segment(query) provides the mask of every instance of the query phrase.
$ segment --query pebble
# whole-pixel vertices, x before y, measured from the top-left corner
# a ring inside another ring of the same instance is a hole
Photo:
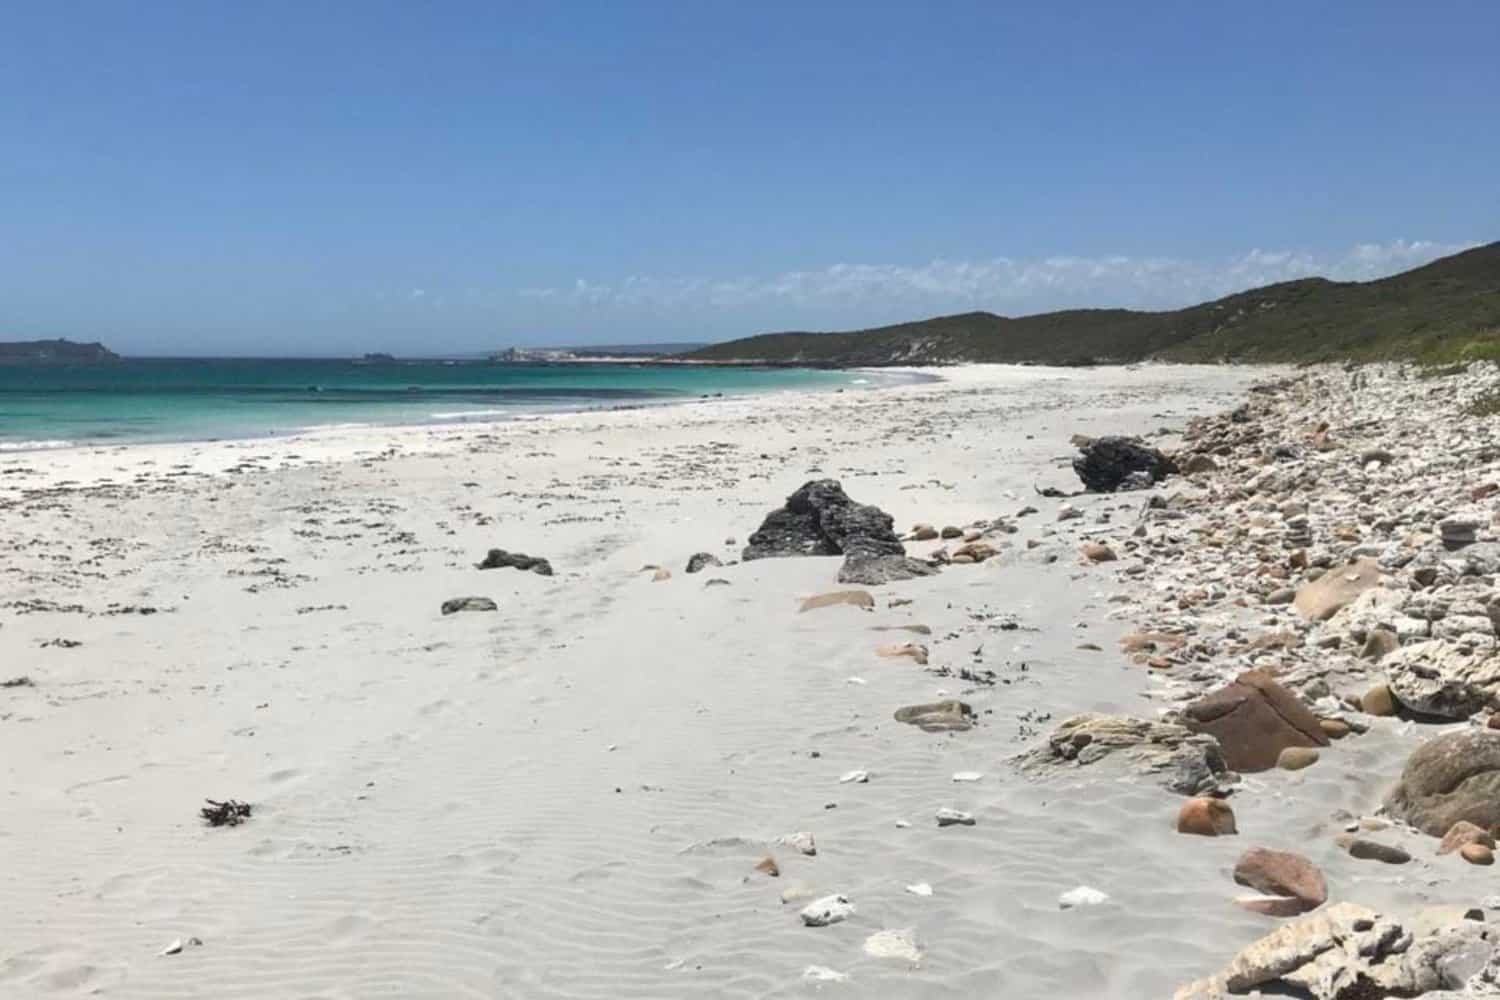
[[[923,897],[929,897],[933,895],[933,889],[931,885],[927,883],[916,883],[905,886],[905,890],[909,893]]]
[[[976,818],[969,813],[946,807],[937,810],[935,817],[938,826],[943,827],[955,825],[975,826]]]
[[[846,982],[849,978],[848,974],[834,970],[825,966],[811,965],[804,969],[802,976],[803,980],[830,982]]]
[[[1494,856],[1493,849],[1483,844],[1477,842],[1465,843],[1458,851],[1462,858],[1472,864],[1485,866],[1494,864]]]
[[[1317,762],[1320,758],[1318,750],[1308,747],[1285,747],[1278,755],[1276,763],[1278,768],[1290,771],[1300,770],[1308,767]]]
[[[821,927],[844,921],[856,911],[854,905],[845,895],[835,894],[816,899],[801,910],[800,917],[805,925],[811,927]]]
[[[1065,910],[1080,907],[1100,905],[1109,901],[1110,897],[1102,891],[1088,886],[1079,886],[1061,894],[1058,898],[1059,908]]]
[[[801,831],[780,836],[776,842],[780,845],[790,847],[807,856],[815,856],[817,852],[814,836],[811,832]]]
[[[952,781],[961,783],[976,782],[981,780],[983,776],[981,772],[973,771],[959,771],[952,774]]]
[[[839,777],[839,783],[867,783],[870,777],[869,772],[862,770],[852,770]]]

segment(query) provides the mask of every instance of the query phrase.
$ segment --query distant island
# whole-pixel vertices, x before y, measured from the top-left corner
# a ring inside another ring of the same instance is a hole
[[[27,366],[91,365],[112,364],[121,361],[121,357],[97,342],[85,343],[73,342],[65,339],[0,342],[0,366],[16,367]]]
[[[1369,282],[1339,282],[1313,278],[1274,284],[1176,311],[1150,312],[1121,309],[1079,309],[1015,318],[974,312],[858,331],[831,333],[795,332],[770,333],[718,344],[677,356],[684,361],[846,367],[948,364],[982,362],[1069,365],[1136,362],[1150,359],[1189,362],[1293,362],[1412,359],[1433,364],[1500,357],[1500,246],[1498,242],[1440,259],[1411,271]]]

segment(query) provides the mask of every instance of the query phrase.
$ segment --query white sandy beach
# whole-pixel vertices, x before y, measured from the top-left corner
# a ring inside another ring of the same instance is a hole
[[[1066,371],[978,366],[942,371],[945,381],[864,392],[785,394],[456,428],[361,429],[266,441],[71,449],[0,456],[0,680],[24,674],[34,685],[1,690],[0,996],[239,997],[1166,997],[1266,931],[1268,918],[1233,907],[1228,870],[1247,838],[1182,838],[1172,827],[1181,799],[1153,783],[1119,775],[1037,783],[1017,775],[1009,758],[1038,742],[1060,718],[1087,710],[1155,716],[1148,673],[1114,648],[1133,623],[1111,614],[1110,595],[1151,585],[1081,561],[1033,484],[1075,490],[1069,435],[1181,430],[1189,416],[1232,408],[1264,370],[1150,366]],[[763,517],[806,480],[826,477],[895,516],[897,528],[1008,518],[1035,504],[994,560],[876,589],[873,613],[843,606],[798,614],[798,598],[837,589],[838,558],[772,559],[685,574],[687,557],[703,549],[730,563]],[[1394,737],[1365,742],[1338,766],[1252,776],[1261,792],[1234,807],[1267,847],[1299,847],[1337,807],[1365,808],[1410,746]],[[1364,867],[1320,846],[1314,859],[1371,905],[1428,898],[1424,874]],[[982,718],[971,732],[931,735],[892,720],[897,707],[960,694]],[[931,627],[929,668],[874,652],[912,623]],[[492,546],[549,558],[556,576],[473,568]],[[857,912],[835,927],[805,928],[798,909],[829,892],[849,896]],[[204,798],[253,802],[254,817],[237,828],[208,828],[196,815]],[[867,937],[910,928],[920,960],[867,956]],[[1093,532],[1104,511],[1129,524],[1141,496],[1078,497]],[[1108,893],[1107,905],[1061,911],[1058,895],[1083,884]],[[439,615],[446,598],[491,596],[499,612]],[[816,857],[773,842],[797,830],[816,836]],[[977,825],[937,827],[939,807],[971,811]],[[993,687],[932,671],[994,670]],[[753,870],[770,853],[781,877]]]

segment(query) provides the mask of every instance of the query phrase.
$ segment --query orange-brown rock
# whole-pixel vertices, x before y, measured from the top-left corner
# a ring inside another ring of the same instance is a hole
[[[1460,820],[1451,826],[1441,840],[1437,853],[1441,855],[1450,853],[1472,843],[1476,843],[1491,848],[1495,846],[1496,842],[1493,836],[1483,828],[1476,824],[1465,820]]]
[[[841,605],[848,605],[863,609],[874,609],[875,603],[873,595],[863,590],[846,590],[817,595],[803,599],[799,611],[804,612],[817,609]]]
[[[1232,809],[1228,803],[1220,799],[1203,797],[1189,799],[1180,809],[1177,820],[1178,833],[1206,836],[1223,836],[1237,833],[1235,817]]]
[[[1093,563],[1115,561],[1117,556],[1113,549],[1105,543],[1097,541],[1090,541],[1083,544],[1080,550],[1085,559]]]
[[[1251,670],[1240,675],[1234,682],[1191,703],[1183,710],[1184,722],[1190,729],[1214,736],[1220,743],[1226,763],[1233,770],[1248,772],[1267,770],[1275,766],[1282,751],[1289,747],[1323,747],[1330,743],[1317,719],[1295,695],[1277,683],[1265,670]]]
[[[1491,847],[1478,843],[1467,843],[1460,848],[1459,853],[1462,858],[1472,864],[1481,865],[1490,865],[1494,863],[1494,853]]]
[[[1373,687],[1360,698],[1360,709],[1367,714],[1381,717],[1392,716],[1396,715],[1396,703],[1392,692],[1386,684],[1379,684]]]
[[[1235,881],[1265,894],[1296,899],[1302,912],[1312,910],[1323,904],[1327,898],[1326,882],[1320,870],[1303,856],[1289,852],[1272,851],[1262,848],[1254,848],[1244,853],[1234,867],[1233,876]]]
[[[771,877],[779,877],[780,871],[778,864],[773,856],[768,855],[754,866],[756,871],[763,873]]]

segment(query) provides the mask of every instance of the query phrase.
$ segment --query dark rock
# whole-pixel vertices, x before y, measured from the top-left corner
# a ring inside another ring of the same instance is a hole
[[[1183,722],[1192,730],[1213,735],[1220,745],[1228,767],[1236,771],[1263,771],[1275,766],[1281,751],[1289,747],[1322,747],[1330,744],[1317,719],[1295,695],[1277,683],[1265,671],[1253,670],[1240,675],[1234,682],[1191,703],[1183,711]]]
[[[1165,454],[1133,438],[1117,435],[1090,439],[1080,447],[1080,454],[1073,459],[1073,469],[1090,492],[1113,492],[1120,489],[1148,488],[1167,476],[1178,471],[1176,465]]]
[[[498,611],[498,606],[492,599],[485,597],[464,597],[451,599],[444,601],[441,607],[441,612],[444,616],[460,612],[481,611]]]
[[[1410,853],[1399,847],[1349,835],[1338,837],[1338,844],[1351,856],[1357,859],[1378,861],[1388,864],[1405,864],[1411,860]]]
[[[852,553],[846,557],[838,575],[838,582],[871,586],[878,586],[887,583],[934,575],[938,572],[937,568],[923,561],[903,555],[874,555],[863,553]]]
[[[820,556],[856,553],[871,555],[905,555],[904,547],[894,532],[892,517],[874,506],[855,503],[846,495],[838,481],[827,479],[808,482],[786,499],[786,504],[766,517],[759,529],[751,536],[743,554],[744,560],[772,557]]]
[[[497,548],[489,550],[484,560],[477,564],[477,568],[483,570],[498,568],[514,568],[525,571],[530,571],[543,576],[553,576],[553,570],[547,559],[529,556],[521,553],[513,553]]]
[[[699,572],[703,569],[711,566],[716,567],[722,566],[721,561],[713,554],[706,552],[699,552],[690,557],[686,567],[686,573],[691,574]]]
[[[1467,821],[1487,831],[1500,824],[1500,732],[1483,729],[1464,729],[1437,737],[1420,746],[1408,759],[1400,780],[1386,800],[1386,807],[1390,814],[1433,836],[1442,837],[1459,821]]]

